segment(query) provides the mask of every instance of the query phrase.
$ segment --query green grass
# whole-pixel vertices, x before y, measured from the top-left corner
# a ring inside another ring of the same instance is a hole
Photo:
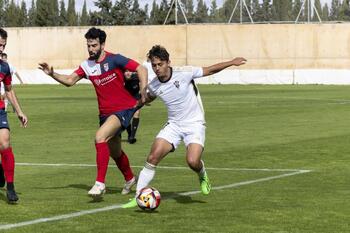
[[[150,214],[137,209],[117,209],[68,219],[14,228],[8,232],[241,232],[349,232],[350,205],[348,201],[350,194],[349,184],[350,170],[350,86],[280,86],[200,85],[200,89],[206,113],[207,129],[204,159],[208,168],[236,168],[307,169],[313,172],[231,188],[215,190],[208,196],[201,195],[179,196],[178,193],[200,190],[197,176],[189,169],[182,170],[159,168],[152,185],[160,190],[163,198],[160,208]],[[30,121],[28,129],[21,129],[14,114],[9,114],[13,149],[18,163],[38,163],[95,164],[94,134],[98,126],[97,104],[94,90],[88,85],[81,85],[71,88],[53,85],[25,85],[16,87],[17,95]],[[25,166],[17,165],[16,170],[16,188],[20,198],[19,205],[7,205],[4,190],[0,190],[0,225],[16,223],[95,209],[127,202],[132,195],[122,196],[120,192],[124,181],[116,168],[110,166],[107,177],[107,192],[102,202],[92,202],[86,194],[95,179],[95,167],[71,167]],[[161,102],[157,101],[142,110],[136,145],[123,144],[132,165],[137,166],[134,170],[138,173],[149,151],[153,139],[166,121],[166,110]],[[214,187],[284,174],[287,171],[207,170]],[[170,154],[161,162],[161,166],[186,167],[183,144],[175,153]]]

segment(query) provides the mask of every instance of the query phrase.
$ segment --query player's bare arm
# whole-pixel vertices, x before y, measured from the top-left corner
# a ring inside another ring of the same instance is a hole
[[[16,96],[15,92],[12,88],[12,85],[5,85],[5,92],[8,99],[14,108],[15,108],[16,112],[17,115],[21,123],[22,127],[27,127],[28,122],[28,118],[27,117],[23,112],[21,108],[18,100]]]
[[[203,77],[205,76],[212,75],[219,72],[228,67],[233,66],[240,66],[245,64],[247,60],[245,58],[239,57],[237,57],[233,59],[233,60],[225,62],[218,63],[207,67],[203,67]]]
[[[53,67],[48,65],[47,63],[39,63],[39,69],[40,69],[45,73],[50,76],[58,82],[68,87],[72,86],[82,78],[77,74],[74,71],[73,73],[69,75],[59,74],[55,72],[54,71]]]
[[[146,88],[148,81],[148,72],[146,68],[144,66],[140,65],[139,65],[136,70],[139,80],[140,91],[141,97],[141,104],[145,103],[146,101],[147,96],[146,92]]]
[[[22,79],[18,73],[19,72],[15,72],[14,75],[16,75],[17,79],[19,80],[20,84],[24,84],[23,80]]]

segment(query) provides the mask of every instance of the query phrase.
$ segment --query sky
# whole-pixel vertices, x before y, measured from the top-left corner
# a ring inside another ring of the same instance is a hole
[[[94,0],[86,0],[88,10],[94,11],[98,9],[99,8],[96,8],[94,4]],[[84,1],[85,0],[75,0],[76,5],[76,9],[79,13],[81,11]],[[139,4],[143,7],[144,5],[148,4],[151,6],[153,2],[153,0],[139,0]],[[223,3],[226,0],[216,0],[218,7],[221,7]],[[326,3],[330,6],[331,0],[321,0],[321,3],[322,5]],[[31,5],[32,0],[24,0],[26,3],[29,8]],[[207,6],[211,6],[210,5],[211,0],[204,0],[207,4]],[[162,1],[160,0],[155,0],[159,3]],[[65,0],[67,7],[68,0]],[[17,2],[21,2],[21,0],[17,0]],[[116,0],[112,0],[113,4]],[[237,1],[235,0],[228,0],[231,1]],[[245,1],[248,2],[248,0]],[[171,0],[167,0],[169,1]],[[197,0],[193,0],[195,1]]]

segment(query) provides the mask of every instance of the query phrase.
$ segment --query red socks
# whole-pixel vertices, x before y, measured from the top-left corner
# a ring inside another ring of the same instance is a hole
[[[123,150],[121,150],[121,155],[116,159],[113,158],[120,171],[121,171],[124,177],[125,181],[127,181],[131,180],[134,176],[134,175],[131,169],[127,155],[125,154]]]
[[[109,151],[108,143],[104,142],[100,143],[96,143],[95,145],[96,149],[96,158],[97,170],[97,174],[96,181],[98,181],[102,183],[105,183],[105,179],[109,161],[110,149]]]
[[[14,155],[12,151],[12,147],[10,147],[1,151],[0,150],[2,164],[6,181],[7,183],[11,183],[14,182],[14,172],[15,164]]]

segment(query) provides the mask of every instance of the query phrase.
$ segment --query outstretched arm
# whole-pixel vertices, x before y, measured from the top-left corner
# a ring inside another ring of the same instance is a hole
[[[54,71],[53,67],[48,65],[47,63],[39,63],[39,69],[40,69],[45,73],[50,76],[58,82],[68,87],[72,86],[82,78],[77,74],[74,71],[72,74],[68,75],[59,74],[55,72]]]
[[[15,74],[18,79],[21,85],[22,84],[24,83],[19,74],[18,73],[18,72],[13,73]]]
[[[203,77],[206,76],[214,74],[219,72],[228,67],[233,66],[239,66],[245,64],[247,60],[246,59],[241,57],[237,57],[230,61],[218,63],[207,67],[203,67]]]

